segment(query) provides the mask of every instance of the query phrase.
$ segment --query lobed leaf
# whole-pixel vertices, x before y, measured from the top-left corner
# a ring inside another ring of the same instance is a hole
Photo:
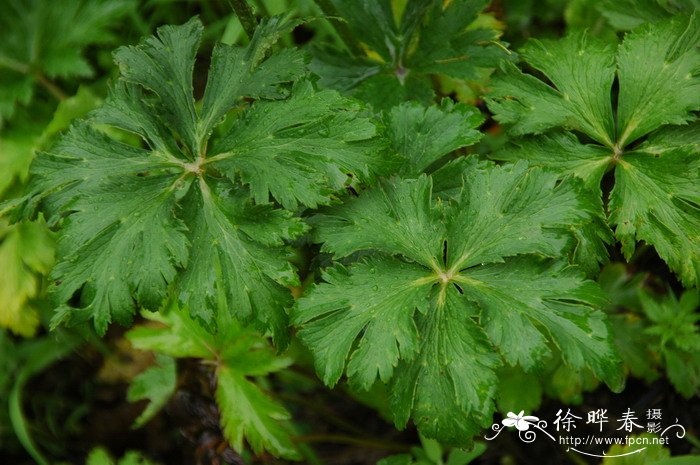
[[[461,194],[447,204],[432,198],[430,177],[386,182],[343,205],[329,209],[313,219],[322,248],[340,258],[362,250],[364,259],[345,268],[339,265],[324,272],[323,281],[298,300],[291,319],[299,328],[298,335],[314,354],[317,370],[326,383],[333,386],[345,371],[351,383],[368,390],[377,379],[390,383],[394,420],[399,427],[412,418],[424,434],[450,444],[465,445],[492,413],[497,368],[502,363],[491,345],[495,345],[507,362],[532,369],[549,355],[552,341],[560,350],[565,361],[575,368],[589,368],[616,390],[621,384],[619,364],[603,314],[598,309],[604,301],[597,285],[584,279],[578,271],[542,257],[559,257],[571,244],[564,227],[592,215],[575,181],[557,183],[557,176],[519,163],[514,166],[486,166],[466,174]]]
[[[133,379],[127,393],[127,400],[134,402],[142,400],[148,400],[149,402],[146,407],[134,422],[132,428],[140,428],[149,421],[164,407],[175,392],[177,378],[175,360],[169,357],[160,355],[156,357],[156,365],[151,367],[137,376]]]
[[[306,231],[304,224],[290,211],[276,207],[273,201],[291,209],[328,203],[353,178],[366,183],[382,169],[376,128],[364,115],[364,107],[331,91],[317,92],[307,80],[302,53],[293,49],[271,54],[271,48],[283,32],[293,29],[298,22],[276,17],[263,21],[247,47],[216,46],[213,53],[207,87],[200,105],[193,96],[193,70],[204,26],[195,18],[180,26],[166,26],[137,45],[119,48],[114,55],[121,74],[104,105],[85,121],[77,122],[53,148],[39,155],[31,170],[35,177],[26,200],[27,214],[40,205],[49,214],[51,224],[61,228],[52,289],[60,308],[53,322],[93,319],[98,332],[104,333],[112,320],[129,325],[136,306],[157,310],[171,292],[206,326],[216,330],[219,313],[230,313],[242,320],[254,322],[261,331],[272,330],[276,342],[283,346],[288,340],[286,307],[291,304],[291,295],[285,287],[299,283],[290,262],[287,243]],[[141,141],[134,144],[118,141],[120,130],[137,136]],[[228,131],[213,131],[226,120]]]
[[[700,22],[695,13],[641,26],[627,35],[617,50],[591,39],[583,32],[573,34],[559,41],[530,41],[522,51],[524,59],[547,78],[548,82],[519,70],[513,64],[505,64],[501,75],[494,80],[494,89],[487,101],[497,120],[510,125],[511,132],[517,135],[545,133],[540,136],[519,140],[516,144],[495,154],[494,158],[506,160],[527,159],[538,165],[551,167],[563,176],[572,174],[583,179],[592,191],[602,194],[600,186],[604,173],[614,169],[615,185],[608,198],[598,201],[601,220],[603,203],[608,205],[607,222],[615,228],[615,237],[621,242],[624,255],[629,260],[639,240],[651,244],[686,286],[695,286],[699,280],[700,259],[697,232],[700,221],[699,197],[700,168],[698,164],[697,125],[693,112],[699,110]],[[598,235],[603,240],[610,235],[601,221],[580,231],[580,244],[587,245]],[[598,247],[595,252],[582,257],[592,272],[596,262],[604,262],[608,254]],[[612,84],[616,77],[619,86],[614,112],[611,97]],[[584,143],[584,136],[592,139],[595,143]]]

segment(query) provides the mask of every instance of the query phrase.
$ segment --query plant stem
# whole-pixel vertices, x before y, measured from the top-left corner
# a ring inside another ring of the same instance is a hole
[[[57,85],[52,81],[50,80],[38,70],[33,71],[31,66],[8,57],[0,56],[0,68],[4,67],[19,73],[33,76],[37,81],[41,85],[55,98],[60,101],[65,100],[67,97],[66,93]]]
[[[333,19],[332,23],[339,36],[351,53],[356,56],[360,56],[364,55],[363,48],[350,29],[345,20],[341,19],[330,0],[315,0],[317,4],[325,15],[330,19]]]
[[[40,84],[55,98],[60,101],[64,101],[67,97],[66,93],[52,81],[47,78],[47,77],[40,73],[36,73],[35,77]]]
[[[361,446],[376,449],[380,449],[390,451],[404,452],[410,450],[410,446],[405,444],[387,441],[376,440],[369,438],[362,438],[333,434],[314,434],[308,435],[298,436],[294,438],[295,442],[308,443],[318,442],[323,443],[345,444]]]
[[[251,9],[246,0],[229,0],[229,4],[234,11],[249,38],[252,38],[255,32],[257,25],[257,21]]]

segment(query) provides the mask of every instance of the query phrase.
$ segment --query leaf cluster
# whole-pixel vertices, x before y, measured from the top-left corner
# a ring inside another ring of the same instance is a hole
[[[268,380],[298,361],[281,352],[296,338],[303,343],[321,380],[330,388],[346,380],[353,391],[371,392],[379,386],[388,392],[386,413],[399,429],[417,426],[423,447],[384,460],[382,464],[464,464],[476,456],[447,447],[469,447],[497,411],[518,402],[536,405],[544,394],[571,402],[600,380],[615,392],[623,388],[625,370],[650,380],[662,366],[677,390],[687,398],[697,394],[700,376],[697,285],[700,278],[700,166],[697,113],[700,108],[700,21],[685,3],[646,2],[633,16],[601,5],[615,29],[632,29],[618,44],[575,29],[561,39],[530,39],[515,56],[499,38],[501,27],[482,0],[319,1],[345,46],[333,43],[327,30],[306,51],[292,46],[291,32],[307,22],[290,14],[265,17],[242,44],[216,43],[210,53],[201,45],[206,31],[200,19],[164,26],[137,44],[119,47],[113,54],[117,74],[103,102],[85,88],[62,102],[45,130],[25,132],[19,122],[38,82],[51,93],[52,78],[87,77],[95,70],[82,51],[115,38],[109,33],[134,4],[120,0],[53,2],[10,2],[11,13],[0,21],[0,79],[0,119],[15,114],[10,132],[0,137],[0,193],[15,197],[1,205],[0,260],[7,268],[0,283],[0,324],[28,337],[38,329],[39,317],[32,307],[48,271],[54,312],[51,326],[90,324],[103,336],[113,321],[129,327],[140,314],[148,320],[127,333],[133,347],[157,353],[156,364],[133,379],[127,399],[150,402],[133,426],[142,427],[164,407],[178,388],[178,359],[195,358],[211,369],[224,435],[234,449],[296,460],[306,457],[288,409],[276,398]],[[637,288],[632,292],[600,268],[618,253],[629,262],[644,250],[640,242],[650,245],[689,291],[658,296]],[[459,99],[476,80],[493,118]],[[508,144],[483,156],[496,131],[505,131]],[[105,451],[97,448],[88,463],[114,463]],[[531,383],[532,389],[514,393],[506,383]],[[641,348],[660,359],[653,366],[638,356]],[[48,22],[55,23],[55,35],[39,36]],[[80,28],[65,30],[81,18]],[[537,382],[544,372],[551,382]]]

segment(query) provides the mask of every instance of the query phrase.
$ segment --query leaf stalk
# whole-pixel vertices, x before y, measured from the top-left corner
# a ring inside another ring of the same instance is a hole
[[[246,0],[229,0],[229,4],[240,21],[242,26],[248,37],[252,39],[258,24],[252,10]]]
[[[328,19],[336,19],[332,23],[336,31],[345,45],[354,56],[361,56],[365,55],[363,48],[350,29],[345,20],[340,17],[330,0],[315,0],[317,4]]]

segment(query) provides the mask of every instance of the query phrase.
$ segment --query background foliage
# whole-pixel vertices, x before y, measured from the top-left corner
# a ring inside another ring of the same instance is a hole
[[[280,463],[342,464],[599,463],[598,459],[573,455],[560,445],[479,440],[491,423],[520,409],[550,419],[559,408],[659,408],[686,427],[686,438],[625,459],[630,464],[680,464],[697,462],[700,377],[699,297],[700,255],[700,165],[697,115],[700,108],[700,24],[697,0],[549,0],[545,1],[487,0],[1,0],[0,5],[0,413],[0,462],[13,464]]]

